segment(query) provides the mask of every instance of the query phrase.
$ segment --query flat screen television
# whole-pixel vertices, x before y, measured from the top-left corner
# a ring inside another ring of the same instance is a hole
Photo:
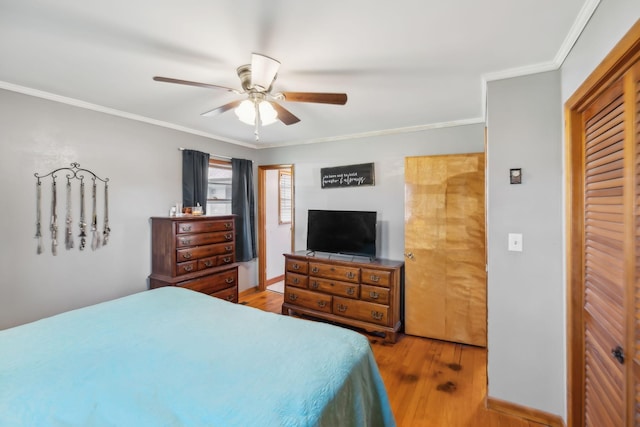
[[[324,210],[308,210],[307,251],[322,252],[361,256],[376,258],[376,232],[377,212],[367,211]]]

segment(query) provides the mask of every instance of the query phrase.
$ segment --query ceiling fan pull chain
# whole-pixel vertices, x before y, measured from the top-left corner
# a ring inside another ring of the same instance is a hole
[[[254,133],[256,142],[259,141],[259,129],[261,121],[259,106],[259,103],[254,101],[255,115],[255,126]]]

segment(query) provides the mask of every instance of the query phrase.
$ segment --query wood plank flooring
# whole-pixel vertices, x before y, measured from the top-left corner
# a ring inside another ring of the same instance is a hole
[[[481,348],[400,334],[395,344],[389,344],[374,336],[368,336],[376,360],[387,391],[398,427],[543,427],[542,424],[528,421],[485,409],[487,350]],[[270,312],[281,313],[283,294],[269,291],[259,292],[248,291],[240,295],[240,303]]]

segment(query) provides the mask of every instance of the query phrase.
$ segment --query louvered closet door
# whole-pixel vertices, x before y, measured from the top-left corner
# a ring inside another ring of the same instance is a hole
[[[636,62],[624,75],[599,96],[583,113],[585,147],[584,158],[584,280],[582,297],[584,326],[584,417],[586,426],[621,426],[640,425],[640,310],[640,105],[640,64]]]
[[[640,427],[640,32],[640,19],[565,104],[568,172],[567,190],[568,216],[568,319],[568,425],[579,427]]]
[[[585,425],[589,427],[624,426],[625,402],[625,382],[623,365],[612,356],[611,350],[624,345],[626,332],[624,310],[625,302],[625,260],[624,253],[625,231],[624,204],[624,159],[625,115],[623,85],[622,81],[618,81],[597,99],[583,115],[585,133],[584,244],[584,293],[585,391]]]

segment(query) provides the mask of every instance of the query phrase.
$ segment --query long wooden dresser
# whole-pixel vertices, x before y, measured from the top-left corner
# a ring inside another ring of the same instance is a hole
[[[234,216],[201,216],[155,217],[151,218],[152,230],[152,272],[149,277],[151,289],[166,286],[180,286],[233,302],[238,302],[238,268],[235,262],[235,223]]]
[[[363,329],[367,331],[384,335],[385,341],[394,343],[402,322],[402,313],[401,309],[404,262],[381,259],[368,261],[364,258],[322,255],[307,255],[306,251],[290,254],[285,254],[285,292],[282,313],[305,315]]]

